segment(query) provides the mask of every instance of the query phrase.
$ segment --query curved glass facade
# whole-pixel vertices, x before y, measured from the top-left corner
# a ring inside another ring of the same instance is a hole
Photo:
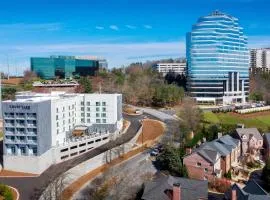
[[[243,102],[248,94],[249,86],[249,53],[247,45],[247,37],[243,35],[243,30],[239,25],[238,19],[229,15],[216,11],[215,11],[209,15],[199,18],[196,24],[192,26],[192,31],[187,34],[186,39],[187,47],[186,49],[189,81],[188,82],[188,86],[191,94],[198,99],[213,100],[217,103],[225,103],[236,102]]]

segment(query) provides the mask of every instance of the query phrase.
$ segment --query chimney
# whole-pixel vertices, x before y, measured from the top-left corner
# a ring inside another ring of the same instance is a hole
[[[181,200],[181,188],[180,183],[174,183],[173,186],[173,191],[172,200]]]
[[[237,200],[237,194],[235,189],[232,189],[231,198],[231,200]]]

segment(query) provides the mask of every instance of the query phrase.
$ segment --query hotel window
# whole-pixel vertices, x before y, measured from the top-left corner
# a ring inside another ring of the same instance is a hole
[[[69,105],[69,111],[71,109]]]
[[[106,112],[106,108],[104,106],[102,109],[103,112]]]
[[[81,102],[81,106],[84,106],[84,102],[82,100]]]
[[[63,120],[63,125],[65,125],[65,120]]]
[[[26,153],[26,148],[25,147],[21,147],[20,150],[22,155],[25,155]]]
[[[65,118],[65,114],[63,112],[63,118]]]
[[[63,106],[62,111],[65,111],[65,107],[64,108]]]
[[[56,113],[60,112],[59,111],[58,107],[57,109],[56,107]]]
[[[100,102],[96,102],[96,106],[100,106]]]
[[[87,107],[87,111],[90,112],[90,107]]]
[[[81,119],[81,123],[84,123],[84,119],[82,117]]]
[[[105,123],[106,123],[106,119],[102,119],[102,122]]]
[[[102,113],[102,117],[106,117],[106,113]]]
[[[96,117],[100,117],[100,114],[98,113],[96,113]]]
[[[84,117],[84,113],[81,113],[81,117]]]
[[[90,117],[90,113],[87,113],[87,117]]]
[[[57,129],[57,136],[59,133],[59,129]]]
[[[33,154],[36,155],[37,155],[37,147],[33,147]]]
[[[56,120],[58,120],[59,119],[57,114],[56,116]]]
[[[11,153],[14,154],[16,153],[16,150],[14,146],[12,146],[11,149]]]
[[[84,111],[84,107],[81,107],[81,111]]]
[[[90,119],[87,119],[87,123],[90,123]]]
[[[87,106],[90,106],[90,102],[87,102]]]
[[[96,107],[96,112],[99,112],[100,110],[100,108],[98,107]]]
[[[96,119],[96,123],[100,123],[102,121],[100,119]]]
[[[102,106],[106,106],[106,102],[102,102]]]
[[[72,109],[74,109],[74,103],[72,106]]]

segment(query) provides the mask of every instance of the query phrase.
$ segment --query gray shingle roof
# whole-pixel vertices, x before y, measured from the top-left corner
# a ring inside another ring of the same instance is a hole
[[[253,136],[258,140],[263,140],[263,139],[261,135],[257,128],[238,128],[237,127],[236,132],[239,138],[241,138],[242,141],[242,135],[246,135],[248,139],[247,139],[248,141],[250,137]]]
[[[266,141],[270,147],[270,133],[265,133],[265,136],[264,136],[266,140]]]
[[[177,177],[169,176],[163,176],[153,181],[146,183],[145,186],[144,192],[142,198],[144,200],[170,200],[168,196],[164,192],[173,189],[173,184],[176,183],[180,183],[181,191],[181,199],[196,200],[200,199],[199,198],[203,199],[207,199],[208,197],[208,182],[206,181],[190,179]]]
[[[249,180],[244,188],[240,188],[237,184],[234,184],[225,194],[225,198],[227,199],[231,199],[231,193],[232,189],[235,189],[236,191],[237,196],[237,200],[270,200],[270,198],[269,194],[258,185],[256,181],[252,180],[250,182]]]

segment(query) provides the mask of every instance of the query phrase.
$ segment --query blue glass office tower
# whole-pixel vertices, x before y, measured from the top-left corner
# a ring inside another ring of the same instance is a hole
[[[79,58],[80,57],[70,56],[51,56],[48,58],[35,57],[31,58],[31,71],[35,72],[38,76],[44,79],[55,79],[56,77],[63,78],[69,78],[75,76],[93,76],[99,69],[99,60],[95,59]]]
[[[196,24],[192,26],[192,31],[186,34],[186,51],[188,71],[188,88],[192,96],[196,98],[197,101],[207,103],[212,102],[216,104],[229,104],[239,102],[245,102],[249,91],[249,54],[247,44],[247,38],[243,33],[243,28],[239,26],[238,19],[229,15],[217,11],[215,11],[209,15],[199,18]]]

